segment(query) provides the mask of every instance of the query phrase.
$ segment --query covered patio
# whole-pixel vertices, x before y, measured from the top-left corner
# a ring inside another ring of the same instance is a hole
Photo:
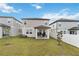
[[[10,34],[10,26],[2,24],[0,24],[0,38],[4,37],[5,36],[9,36]]]
[[[36,27],[34,27],[36,31],[36,35],[35,38],[38,39],[49,39],[49,31],[50,27],[42,25]]]
[[[73,27],[69,29],[67,30],[69,30],[69,34],[78,35],[79,35],[79,27]]]

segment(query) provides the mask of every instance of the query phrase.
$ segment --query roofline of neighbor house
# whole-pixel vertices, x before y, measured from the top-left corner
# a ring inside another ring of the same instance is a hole
[[[22,20],[49,20],[51,19],[41,18],[22,18]]]
[[[67,30],[79,30],[79,27],[73,27],[69,29]]]
[[[20,23],[23,23],[15,18],[16,17],[11,16],[0,16],[0,18],[12,18]]]
[[[79,20],[67,19],[62,18],[60,19],[55,21],[49,24],[50,25],[51,25],[57,22],[79,22]]]

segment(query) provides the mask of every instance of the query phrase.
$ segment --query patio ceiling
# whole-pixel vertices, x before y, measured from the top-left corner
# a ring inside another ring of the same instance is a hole
[[[9,27],[10,29],[10,26],[3,24],[0,23],[0,27]]]
[[[79,27],[73,27],[69,29],[67,30],[79,30]]]
[[[40,25],[40,26],[33,27],[36,29],[48,29],[52,28],[44,25]]]

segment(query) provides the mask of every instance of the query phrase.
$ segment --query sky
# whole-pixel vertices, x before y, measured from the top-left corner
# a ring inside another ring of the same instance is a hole
[[[79,19],[79,3],[0,3],[0,16],[12,16],[19,20],[21,20],[21,18],[31,18],[29,17],[34,18],[47,18],[52,20],[53,21],[60,18],[76,19]]]

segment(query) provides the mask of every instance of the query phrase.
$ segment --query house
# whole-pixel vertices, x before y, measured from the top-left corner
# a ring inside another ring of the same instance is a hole
[[[0,16],[0,38],[2,38],[4,36],[17,36],[17,35],[21,34],[21,22],[16,19],[16,18],[8,16]]]
[[[22,35],[30,37],[33,37],[37,39],[49,39],[49,32],[50,26],[49,28],[48,23],[49,19],[37,18],[22,18],[22,25],[23,23],[22,28]]]
[[[79,20],[65,19],[61,18],[61,19],[55,21],[49,24],[49,25],[51,28],[50,32],[50,36],[56,38],[57,40],[57,36],[58,32],[62,32],[63,38],[62,36],[62,41],[63,41],[69,44],[73,45],[77,47],[79,47]]]

